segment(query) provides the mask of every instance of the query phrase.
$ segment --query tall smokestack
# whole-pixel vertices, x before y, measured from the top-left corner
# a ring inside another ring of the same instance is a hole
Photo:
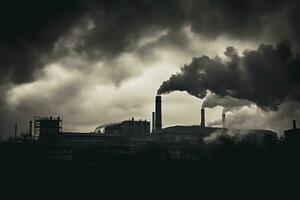
[[[15,132],[15,138],[17,138],[17,123],[15,123],[15,130],[14,128]]]
[[[32,136],[32,121],[30,121],[29,124],[29,135]]]
[[[200,126],[204,128],[205,126],[205,110],[203,107],[201,110],[201,122]]]
[[[226,116],[224,112],[222,115],[222,127],[225,128],[226,126]]]
[[[155,130],[155,112],[152,112],[152,132],[156,131]]]
[[[162,128],[162,120],[161,105],[161,96],[156,96],[155,105],[155,130],[158,131],[156,130],[161,130]]]
[[[297,128],[296,124],[296,120],[293,120],[293,129],[296,129]]]

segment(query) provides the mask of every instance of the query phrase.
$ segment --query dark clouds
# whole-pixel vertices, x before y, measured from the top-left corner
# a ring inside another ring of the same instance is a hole
[[[43,67],[45,63],[41,60],[41,56],[50,52],[56,40],[65,32],[77,21],[81,11],[82,10],[80,1],[60,1],[56,0],[52,1],[39,1],[35,0],[23,1],[18,1],[14,0],[10,1],[5,1],[0,2],[0,22],[1,26],[0,37],[0,70],[1,72],[0,81],[11,81],[16,83],[29,82],[32,78],[32,73],[35,69]]]
[[[261,37],[268,40],[277,41],[284,37],[297,42],[298,37],[296,24],[290,14],[299,3],[296,1],[274,1],[270,0],[262,1],[252,1],[248,0],[240,1],[233,0],[223,1],[207,0],[201,1],[191,0],[185,1],[181,0],[165,1],[154,0],[132,1],[121,0],[123,1],[108,1],[104,2],[98,1],[94,9],[88,11],[88,15],[94,22],[95,28],[84,37],[82,45],[79,45],[77,49],[80,52],[85,52],[92,58],[99,58],[105,56],[111,57],[123,52],[131,51],[136,48],[136,43],[139,38],[152,33],[158,30],[168,30],[168,35],[164,38],[171,38],[170,42],[184,48],[185,42],[183,35],[177,36],[183,26],[190,26],[193,33],[203,36],[208,39],[214,39],[220,36],[227,36],[235,39],[248,40],[256,40]],[[289,29],[284,31],[277,31],[283,29]],[[276,17],[281,18],[280,22]]]
[[[252,102],[263,108],[276,110],[281,103],[288,99],[300,101],[300,81],[297,77],[300,71],[300,54],[292,52],[291,45],[289,41],[284,40],[275,46],[261,44],[257,50],[248,50],[244,51],[243,56],[239,56],[233,47],[228,47],[225,54],[230,61],[224,62],[218,57],[212,59],[206,56],[194,58],[192,62],[182,68],[180,73],[172,75],[170,79],[164,82],[158,90],[158,94],[168,93],[177,90],[182,91],[186,91],[190,94],[200,98],[204,98],[208,90],[215,93],[220,96],[229,96],[238,99],[247,100]]]
[[[4,113],[10,113],[3,100],[6,96],[7,85],[17,86],[39,79],[34,74],[43,74],[42,69],[49,64],[66,59],[72,60],[68,65],[77,69],[83,70],[92,66],[98,61],[104,62],[103,66],[110,69],[103,70],[102,74],[108,71],[107,79],[111,79],[119,85],[129,76],[134,74],[132,68],[138,68],[137,66],[115,67],[123,64],[122,58],[115,64],[119,57],[125,53],[136,52],[143,58],[154,59],[147,50],[163,46],[170,45],[184,51],[189,45],[183,28],[188,27],[197,36],[211,41],[222,35],[242,42],[265,41],[273,43],[278,41],[282,38],[286,38],[293,42],[295,49],[299,48],[300,40],[299,10],[300,4],[297,0],[282,1],[278,0],[226,0],[222,1],[216,0],[106,0],[50,0],[41,1],[35,0],[20,1],[12,0],[5,0],[0,2],[0,73],[1,103],[0,110]],[[289,44],[281,43],[279,47],[263,46],[257,51],[250,51],[245,54],[248,59],[242,60],[250,66],[258,65],[246,73],[259,81],[254,87],[258,88],[257,98],[251,96],[256,92],[246,85],[244,94],[236,84],[236,80],[246,84],[253,82],[249,79],[244,80],[236,70],[241,69],[240,62],[241,58],[235,55],[234,49],[227,49],[227,55],[231,60],[224,69],[223,63],[217,59],[211,59],[207,57],[198,58],[194,61],[215,65],[209,69],[205,68],[210,74],[214,74],[216,84],[226,82],[226,86],[214,87],[213,91],[221,96],[229,95],[226,87],[232,88],[240,92],[230,95],[239,98],[244,98],[256,102],[260,105],[275,108],[286,96],[297,97],[295,89],[299,84],[296,74],[299,70],[295,67],[299,62],[299,56],[289,53],[290,49]],[[272,78],[278,88],[273,92],[266,92],[272,95],[266,99],[258,99],[260,95],[265,95],[264,90],[274,90],[273,85],[269,84],[260,90],[260,82],[264,82],[266,71],[260,70],[272,70],[268,73],[276,75],[282,71],[290,73]],[[161,31],[165,31],[165,35],[153,44],[139,46],[140,40]],[[191,82],[181,83],[180,87],[195,87],[191,89],[196,91],[198,86],[192,86]],[[269,60],[276,66],[272,68],[267,64],[268,68],[258,66]],[[74,55],[82,61],[78,65],[71,59]],[[289,67],[286,71],[280,68],[285,64]],[[212,85],[213,80],[207,80],[207,85]],[[196,95],[204,96],[204,90]],[[263,76],[254,77],[255,72]],[[228,78],[223,76],[230,71]],[[258,63],[252,63],[255,57]],[[31,112],[29,107],[25,112]],[[274,60],[268,56],[275,56]],[[287,92],[281,93],[284,88]],[[293,87],[289,85],[296,82]],[[191,78],[197,78],[196,74]]]
[[[125,51],[130,51],[136,47],[136,41],[140,38],[157,30],[167,29],[171,38],[185,25],[189,25],[194,33],[210,38],[214,38],[221,35],[242,39],[255,39],[265,32],[266,27],[270,29],[266,32],[274,31],[270,25],[275,23],[276,30],[282,26],[274,16],[279,16],[291,31],[273,32],[279,38],[284,36],[299,43],[299,15],[297,9],[299,5],[298,1],[288,0],[289,1],[270,0],[260,1],[246,0],[242,1],[232,0],[223,1],[209,0],[202,1],[186,0],[161,1],[157,0],[145,0],[139,1],[131,0],[107,1],[103,0],[71,1],[60,1],[56,0],[46,1],[29,0],[25,2],[21,1],[2,1],[0,13],[1,30],[0,35],[0,57],[1,81],[11,81],[17,83],[31,81],[33,71],[44,66],[48,59],[40,59],[49,56],[55,42],[67,32],[78,25],[82,18],[89,18],[94,23],[95,27],[82,37],[80,43],[75,47],[76,51],[87,56],[88,60],[114,56]],[[174,37],[171,42],[180,44],[183,38]],[[68,53],[62,50],[60,54]]]

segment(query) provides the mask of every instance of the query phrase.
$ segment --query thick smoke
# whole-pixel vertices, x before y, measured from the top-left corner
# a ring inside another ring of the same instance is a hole
[[[300,117],[299,119],[300,113],[300,107],[298,102],[292,101],[286,101],[279,106],[279,110],[275,111],[266,111],[259,108],[253,105],[249,106],[245,106],[234,110],[234,112],[230,112],[226,113],[226,127],[230,128],[245,129],[253,129],[254,127],[257,129],[267,129],[272,130],[276,132],[281,136],[282,136],[284,130],[291,129],[292,127],[292,120],[296,119],[299,123]],[[211,126],[218,126],[222,124],[222,120],[220,119],[208,124]]]
[[[200,98],[204,98],[209,90],[210,91],[222,97],[231,97],[252,102],[264,109],[269,109],[276,110],[281,103],[287,100],[291,100],[300,101],[300,90],[299,92],[300,81],[297,77],[300,71],[300,54],[292,52],[290,41],[283,40],[275,46],[261,44],[257,50],[248,50],[244,51],[242,56],[239,56],[236,50],[232,47],[228,47],[225,54],[229,60],[225,62],[219,58],[211,58],[204,56],[197,58],[193,58],[191,63],[182,67],[180,73],[172,75],[169,80],[165,81],[158,90],[158,94],[163,94],[178,90],[181,91],[186,91],[190,94]]]
[[[229,96],[223,96],[223,97],[212,93],[212,94],[207,95],[205,99],[202,104],[202,107],[205,108],[213,108],[217,106],[222,106],[223,108],[223,113],[225,113],[229,111],[232,111],[237,110],[244,106],[250,106],[252,103],[249,101],[245,100],[241,100],[233,98]]]

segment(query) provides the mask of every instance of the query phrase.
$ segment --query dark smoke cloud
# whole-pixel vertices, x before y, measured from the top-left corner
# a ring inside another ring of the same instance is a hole
[[[157,30],[168,30],[168,34],[172,39],[172,43],[182,45],[182,38],[172,38],[183,26],[189,25],[194,33],[213,39],[221,35],[242,39],[256,39],[265,32],[270,32],[275,39],[285,36],[299,44],[299,9],[300,3],[295,0],[282,1],[276,0],[255,1],[251,0],[228,0],[224,1],[206,0],[202,1],[190,0],[172,0],[168,1],[154,0],[112,0],[108,1],[104,0],[68,0],[64,1],[54,0],[39,1],[35,0],[21,1],[1,1],[0,12],[1,29],[0,34],[0,70],[1,74],[0,81],[20,83],[31,81],[34,70],[41,68],[49,61],[45,59],[52,51],[54,43],[67,32],[76,27],[82,18],[88,18],[94,23],[95,27],[82,37],[80,43],[73,49],[84,56],[89,60],[115,56],[125,51],[130,51],[136,47],[136,41],[140,38]],[[67,51],[61,50],[54,58],[65,55]],[[291,31],[279,31],[282,27]],[[280,23],[274,16],[281,18]]]
[[[257,50],[248,50],[244,51],[243,56],[239,56],[233,47],[228,47],[225,54],[230,61],[224,62],[219,58],[211,58],[204,56],[198,58],[194,58],[191,63],[182,67],[180,73],[172,75],[170,79],[164,82],[158,90],[158,94],[163,94],[178,90],[181,91],[186,91],[190,94],[200,98],[204,98],[209,90],[222,97],[227,96],[252,102],[263,108],[276,110],[281,103],[288,99],[300,101],[300,81],[297,77],[300,71],[300,54],[292,52],[290,41],[283,40],[275,46],[261,44]]]

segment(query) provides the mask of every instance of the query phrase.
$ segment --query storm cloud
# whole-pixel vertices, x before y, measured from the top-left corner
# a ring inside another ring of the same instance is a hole
[[[80,36],[80,40],[71,49],[90,61],[113,57],[125,52],[138,48],[138,41],[142,38],[161,30],[166,30],[167,34],[161,39],[170,38],[170,42],[184,46],[184,36],[176,36],[183,26],[190,26],[193,33],[213,39],[221,35],[242,39],[257,39],[257,37],[272,37],[276,40],[285,37],[299,43],[299,28],[298,15],[299,2],[291,0],[285,1],[272,0],[262,1],[246,0],[242,1],[232,0],[222,1],[206,0],[202,1],[184,0],[161,1],[157,0],[144,0],[140,1],[116,0],[107,1],[103,0],[71,1],[42,1],[30,0],[25,2],[15,1],[2,1],[0,13],[1,30],[0,35],[0,59],[1,81],[19,83],[27,82],[32,80],[34,71],[40,69],[53,60],[70,53],[70,49],[61,47],[58,51],[53,52],[56,43],[71,31],[82,26],[82,23],[90,23],[90,29]],[[283,27],[286,31],[277,31],[282,29]]]

